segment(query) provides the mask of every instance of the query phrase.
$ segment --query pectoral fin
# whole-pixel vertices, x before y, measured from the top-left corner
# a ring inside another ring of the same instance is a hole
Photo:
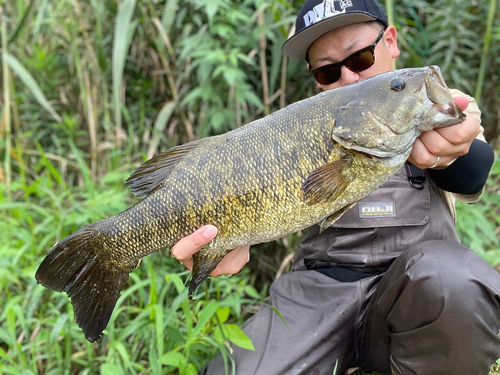
[[[320,223],[320,230],[319,232],[320,234],[329,227],[333,225],[346,211],[353,207],[356,203],[356,202],[342,208],[324,220]]]
[[[352,158],[347,158],[334,161],[318,168],[311,173],[304,182],[302,186],[304,200],[308,205],[312,205],[323,202],[331,202],[338,198],[350,183],[352,178],[349,174],[343,173],[345,169],[351,166]]]

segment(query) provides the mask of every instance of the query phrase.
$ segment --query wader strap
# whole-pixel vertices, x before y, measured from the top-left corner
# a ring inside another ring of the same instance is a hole
[[[405,164],[405,168],[407,175],[409,183],[413,188],[418,189],[423,189],[425,180],[426,179],[425,172],[425,171],[417,167],[411,163],[407,161]]]

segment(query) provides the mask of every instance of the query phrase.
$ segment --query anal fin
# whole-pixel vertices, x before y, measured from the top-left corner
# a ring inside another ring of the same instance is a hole
[[[349,205],[348,205],[337,211],[333,214],[327,218],[323,220],[320,224],[320,228],[319,232],[320,234],[329,227],[333,225],[337,220],[339,220],[342,215],[356,204],[356,202]]]

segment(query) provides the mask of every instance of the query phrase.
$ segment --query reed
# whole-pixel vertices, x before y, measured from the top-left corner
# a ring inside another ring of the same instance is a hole
[[[112,78],[113,100],[115,127],[115,141],[118,147],[121,145],[123,140],[122,117],[122,108],[125,104],[122,99],[122,90],[124,67],[132,39],[137,23],[132,23],[132,19],[136,4],[136,0],[124,0],[119,9],[117,14],[113,38],[112,67]]]
[[[0,33],[2,52],[2,64],[3,88],[4,104],[0,124],[0,129],[4,128],[3,135],[5,139],[4,172],[2,174],[5,181],[6,194],[10,197],[10,193],[12,181],[11,160],[11,146],[12,142],[11,137],[11,117],[10,113],[11,107],[10,86],[11,88],[10,73],[6,57],[8,53],[7,33],[6,20],[4,17],[3,5],[0,5]]]
[[[478,78],[474,97],[478,105],[481,101],[483,85],[485,77],[490,42],[493,36],[492,34],[493,24],[494,19],[496,10],[497,0],[489,0],[489,6],[488,15],[485,33],[483,39],[483,44]]]

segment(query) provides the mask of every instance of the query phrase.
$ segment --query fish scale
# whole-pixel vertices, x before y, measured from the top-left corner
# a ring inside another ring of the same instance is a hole
[[[67,292],[74,307],[76,321],[89,341],[97,340],[105,328],[128,275],[145,255],[170,248],[179,240],[207,223],[219,228],[216,238],[194,255],[190,295],[208,276],[227,253],[237,247],[270,241],[319,223],[322,230],[335,222],[346,210],[386,181],[401,167],[409,155],[414,141],[422,131],[458,123],[464,117],[454,103],[437,67],[426,67],[388,72],[351,85],[329,91],[291,105],[270,115],[227,133],[174,147],[152,158],[137,169],[127,181],[133,193],[145,199],[120,214],[87,225],[56,244],[42,262],[36,274],[37,281],[50,289]]]

